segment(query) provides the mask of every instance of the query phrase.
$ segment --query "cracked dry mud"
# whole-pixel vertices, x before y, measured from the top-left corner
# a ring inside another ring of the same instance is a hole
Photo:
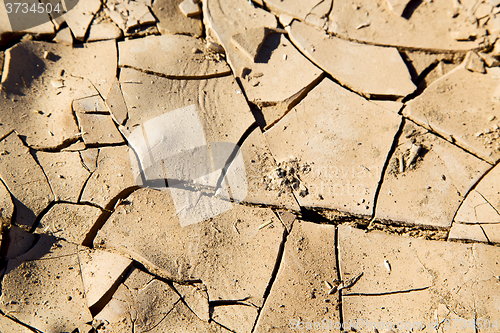
[[[11,21],[3,0],[0,7],[0,332],[84,333],[183,332],[445,332],[500,333],[500,40],[500,1],[496,0],[82,0],[73,3],[66,14],[48,16],[33,28]],[[55,5],[61,0],[41,0]]]

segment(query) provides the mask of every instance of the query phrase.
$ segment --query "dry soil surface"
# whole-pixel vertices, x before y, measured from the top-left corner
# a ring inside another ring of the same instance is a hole
[[[79,333],[212,332],[262,333],[267,332],[441,332],[500,333],[500,40],[500,0],[485,0],[21,0],[0,2],[0,332]]]

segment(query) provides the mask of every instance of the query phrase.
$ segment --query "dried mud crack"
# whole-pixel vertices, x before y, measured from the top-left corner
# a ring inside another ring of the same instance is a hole
[[[68,2],[29,2],[36,10],[16,10],[7,1],[0,10],[0,331],[53,333],[224,332],[246,333],[311,331],[334,332],[499,332],[500,308],[500,84],[500,2],[491,0],[464,1],[344,0],[92,0]]]

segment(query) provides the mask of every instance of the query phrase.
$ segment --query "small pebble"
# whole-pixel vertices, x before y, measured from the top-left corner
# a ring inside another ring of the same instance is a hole
[[[384,260],[384,265],[390,274],[391,270],[391,267],[389,262],[387,261],[389,260]]]
[[[327,281],[324,281],[324,283],[328,291],[332,289],[332,285]]]
[[[363,23],[357,26],[356,25],[356,30],[357,30],[370,26],[371,23],[369,22],[365,22],[367,23]]]
[[[61,79],[54,79],[50,81],[52,86],[55,88],[60,88],[64,87],[64,81]]]

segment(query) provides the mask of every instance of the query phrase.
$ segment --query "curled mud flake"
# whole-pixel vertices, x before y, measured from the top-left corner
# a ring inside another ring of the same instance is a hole
[[[412,165],[416,160],[418,157],[421,150],[421,146],[419,145],[412,144],[412,146],[409,151],[408,159],[408,166]]]

